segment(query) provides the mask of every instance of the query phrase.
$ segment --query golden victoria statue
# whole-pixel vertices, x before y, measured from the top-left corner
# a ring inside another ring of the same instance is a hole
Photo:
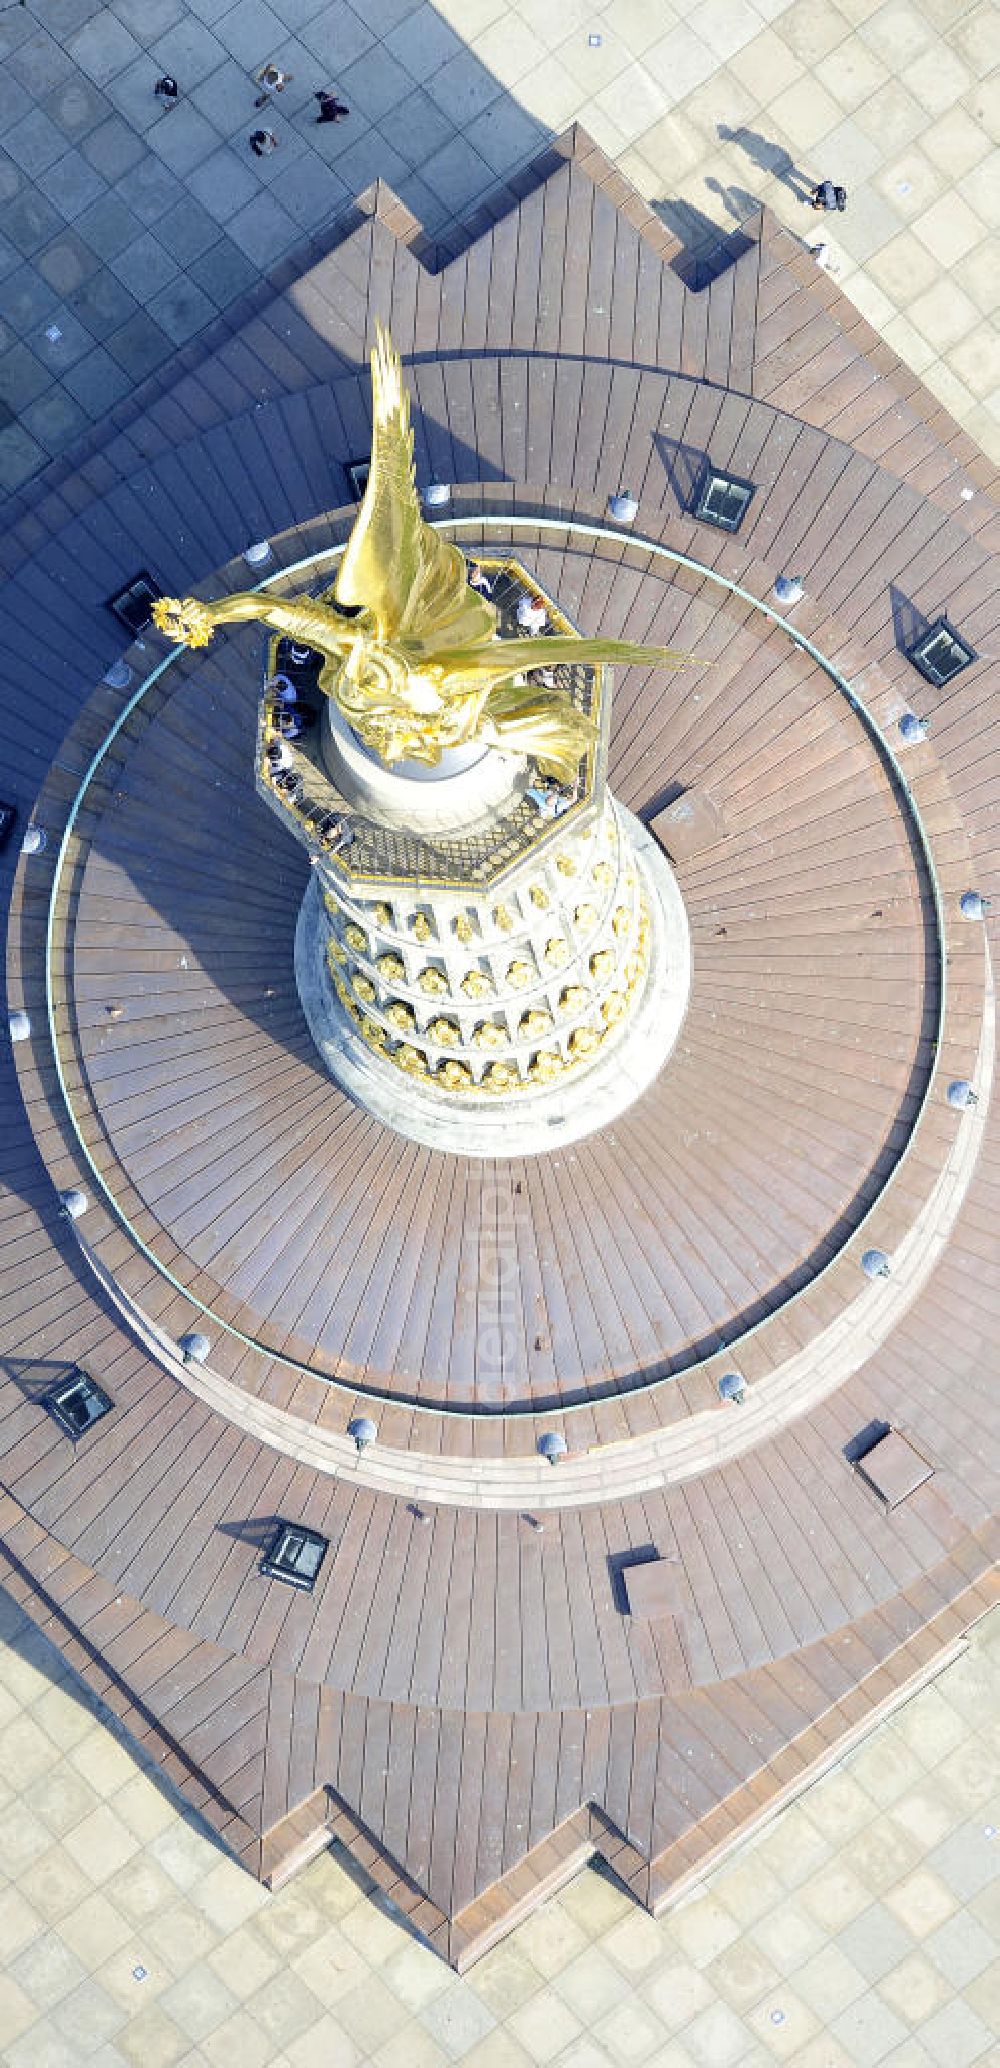
[[[444,751],[477,739],[504,751],[532,756],[542,771],[570,784],[595,733],[592,722],[563,691],[514,680],[523,671],[574,663],[629,662],[678,666],[689,657],[676,651],[612,640],[553,636],[499,639],[496,608],[468,583],[465,556],[424,521],[416,488],[408,392],[403,385],[401,363],[386,329],[379,324],[372,356],[373,434],[369,482],[335,581],[322,595],[284,599],[241,591],[214,602],[162,598],[152,606],[157,628],[190,647],[204,646],[217,625],[256,619],[325,656],[318,680],[362,741],[388,765],[408,758],[436,765]]]

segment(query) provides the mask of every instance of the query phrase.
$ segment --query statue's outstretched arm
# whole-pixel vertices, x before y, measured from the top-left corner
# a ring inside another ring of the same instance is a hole
[[[237,592],[226,597],[207,603],[189,596],[181,598],[159,598],[152,606],[153,619],[159,631],[192,648],[207,645],[217,625],[267,618],[268,598],[248,592]]]
[[[329,608],[310,596],[282,599],[262,593],[238,592],[207,604],[192,597],[159,599],[151,608],[155,624],[163,633],[190,647],[206,646],[218,625],[252,621],[258,621],[307,646],[320,650],[329,659],[338,660],[352,648],[350,636],[341,636],[337,618]]]

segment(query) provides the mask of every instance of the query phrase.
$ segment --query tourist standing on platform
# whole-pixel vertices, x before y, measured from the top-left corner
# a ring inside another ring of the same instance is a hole
[[[546,607],[541,597],[526,591],[519,600],[517,607],[517,624],[532,636],[537,636],[543,632],[547,619]]]

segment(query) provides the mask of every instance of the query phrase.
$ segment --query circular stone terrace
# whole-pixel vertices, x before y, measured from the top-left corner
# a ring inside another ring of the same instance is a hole
[[[377,1416],[381,1441],[354,1466],[370,1484],[501,1506],[598,1499],[694,1473],[751,1445],[846,1379],[899,1319],[939,1256],[972,1168],[987,1104],[955,1112],[945,1098],[950,1078],[984,1079],[991,1021],[982,932],[957,918],[970,875],[963,834],[929,743],[896,757],[901,700],[866,673],[866,706],[823,652],[848,650],[833,625],[776,615],[765,568],[756,597],[655,539],[627,538],[583,513],[574,523],[534,502],[525,512],[487,517],[474,490],[445,527],[463,545],[516,550],[581,629],[686,648],[710,665],[674,675],[616,670],[608,782],[670,851],[692,929],[693,979],[686,1020],[669,1063],[644,1096],[603,1133],[550,1155],[477,1161],[422,1147],[383,1128],[330,1080],[308,1035],[293,980],[294,930],[309,873],[302,854],[253,794],[253,752],[262,640],[251,626],[198,655],[171,654],[129,695],[100,688],[87,715],[94,758],[73,795],[58,777],[39,802],[39,821],[65,828],[49,896],[46,944],[50,1046],[37,1034],[41,988],[32,978],[34,1039],[16,1050],[29,1111],[56,1187],[83,1186],[91,1206],[75,1227],[105,1287],[155,1354],[216,1408],[294,1456],[331,1471],[355,1459],[346,1424],[356,1410]],[[352,512],[275,540],[277,590],[301,588],[329,563]],[[571,1453],[556,1475],[539,1466],[535,1445],[543,1428],[560,1428]],[[211,1338],[207,1365],[181,1366],[176,1338],[196,1326]],[[737,1370],[749,1389],[740,1413],[718,1403],[719,1376]],[[892,1276],[868,1281],[860,1257],[872,1246],[892,1255]],[[240,587],[241,561],[216,579]]]

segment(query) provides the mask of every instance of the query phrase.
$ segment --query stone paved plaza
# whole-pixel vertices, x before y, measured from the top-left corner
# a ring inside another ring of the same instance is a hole
[[[328,1851],[274,1896],[228,1860],[95,1713],[92,1699],[8,1600],[0,1595],[0,1945],[0,2057],[8,2068],[354,2068],[448,2068],[762,2068],[781,2061],[808,2068],[954,2068],[996,2061],[1000,2010],[1000,1610],[973,1632],[968,1650],[668,1916],[656,1923],[602,1873],[588,1869],[461,1980],[407,1932]]]
[[[991,0],[610,0],[357,0],[113,0],[15,0],[0,9],[0,491],[16,489],[288,256],[321,251],[348,199],[380,173],[436,237],[537,153],[548,137],[578,118],[696,253],[763,199],[796,229],[829,242],[833,272],[870,319],[992,456],[1000,456],[1000,169],[1000,12]],[[830,225],[802,205],[804,185],[827,174],[849,188],[850,208]],[[253,69],[273,58],[294,77],[265,114],[254,113]],[[317,128],[314,92],[334,86],[352,108],[349,121]],[[181,101],[165,111],[151,90],[165,69],[180,80]],[[280,139],[273,156],[254,158],[248,137],[263,121]]]

